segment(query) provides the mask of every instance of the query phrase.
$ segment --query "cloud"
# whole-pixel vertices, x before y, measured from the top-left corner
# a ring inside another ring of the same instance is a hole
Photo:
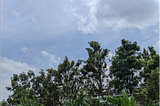
[[[82,1],[86,4],[84,5],[90,7],[89,12],[83,14],[76,11],[74,13],[76,17],[80,20],[77,22],[78,28],[78,29],[80,32],[85,34],[97,32],[105,30],[108,28],[116,29],[129,28],[135,28],[144,29],[148,27],[157,23],[158,21],[159,13],[157,12],[159,9],[158,0],[143,0],[139,1],[131,0],[130,1],[126,0],[104,0],[84,0]]]
[[[20,50],[24,52],[24,53],[28,51],[28,48],[25,47],[21,48],[20,46]]]
[[[115,55],[113,53],[109,52],[108,54],[108,58],[110,59]]]
[[[8,96],[13,94],[13,92],[7,91],[6,88],[7,87],[11,86],[11,82],[8,78],[7,80],[2,79],[1,86],[2,84],[1,89],[1,96],[2,94],[1,98],[2,96],[1,101],[4,99],[5,101],[8,97]]]
[[[52,64],[53,62],[54,65],[58,65],[59,62],[60,64],[60,57],[58,57],[55,55],[49,53],[45,51],[42,51],[41,54],[45,56],[48,56],[49,58],[49,66],[54,68]]]
[[[1,100],[3,99],[7,100],[6,99],[9,97],[7,96],[12,94],[12,92],[7,91],[5,87],[10,86],[11,86],[10,78],[11,78],[13,74],[19,74],[23,72],[28,72],[28,70],[36,71],[35,70],[37,69],[34,67],[32,67],[25,63],[20,62],[12,60],[13,59],[9,59],[6,57],[1,57],[1,83],[2,81],[1,86],[2,84],[1,88],[2,94],[1,93],[2,97]]]
[[[34,17],[32,17],[32,20],[36,25],[37,23]]]
[[[19,16],[19,13],[15,11],[12,11],[11,13],[17,16]]]
[[[1,69],[3,74],[8,73],[13,74],[17,74],[23,72],[28,72],[28,70],[36,71],[35,70],[37,69],[34,67],[32,67],[25,63],[19,62],[9,59],[6,57],[1,57],[2,62],[1,60],[1,67],[2,65]]]
[[[73,2],[73,0],[70,0],[70,2]]]
[[[154,47],[158,54],[160,53],[159,50],[160,45],[159,47],[160,44],[160,41],[157,41],[155,45],[154,46]]]
[[[154,33],[159,33],[159,30],[156,29],[152,31],[156,32]]]

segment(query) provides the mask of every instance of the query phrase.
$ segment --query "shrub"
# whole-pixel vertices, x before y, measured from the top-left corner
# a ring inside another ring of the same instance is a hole
[[[127,94],[125,91],[122,95],[124,96],[122,97],[119,96],[117,99],[116,97],[106,96],[100,99],[96,102],[96,106],[136,106],[136,105],[133,95],[130,97],[129,98]]]
[[[33,98],[33,99],[28,98],[28,97],[25,96],[19,99],[19,101],[21,103],[17,103],[17,106],[39,106],[38,101],[37,100]],[[41,106],[43,106],[42,104]]]
[[[85,97],[88,96],[83,93],[85,92],[81,92],[76,98],[76,100],[75,98],[72,102],[72,100],[68,100],[63,106],[90,106],[88,105],[92,104],[91,100],[90,100],[87,98]]]

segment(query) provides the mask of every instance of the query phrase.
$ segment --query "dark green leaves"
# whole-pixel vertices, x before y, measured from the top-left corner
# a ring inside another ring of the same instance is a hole
[[[97,85],[98,88],[97,95],[102,95],[102,93],[101,93],[104,87],[104,85],[103,87],[104,79],[106,79],[107,78],[105,74],[107,66],[106,62],[105,61],[106,58],[109,51],[108,49],[102,49],[99,43],[95,41],[91,41],[90,43],[89,41],[89,44],[91,48],[86,48],[86,49],[88,52],[89,57],[88,58],[86,61],[84,61],[85,64],[82,71],[81,71],[83,75],[85,80],[87,80],[87,82],[93,82],[91,83],[87,83],[89,88],[87,89],[94,88],[92,85]]]
[[[116,86],[118,88],[123,88],[124,86],[128,86],[128,89],[132,90],[134,85],[135,87],[138,83],[137,80],[139,79],[136,79],[135,72],[137,72],[138,69],[141,69],[142,66],[138,56],[137,57],[138,51],[141,49],[139,48],[141,47],[137,46],[137,42],[131,43],[130,41],[123,39],[122,40],[122,46],[118,47],[116,51],[116,55],[112,58],[111,63],[112,61],[112,64],[110,68],[110,74],[112,74],[113,75],[115,79],[114,79],[115,81],[114,82],[118,81]],[[124,82],[122,83],[121,84],[120,82]],[[118,84],[118,83],[118,82],[120,83]]]

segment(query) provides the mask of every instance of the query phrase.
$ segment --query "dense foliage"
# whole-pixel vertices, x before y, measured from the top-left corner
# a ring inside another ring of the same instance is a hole
[[[137,42],[131,42],[127,40],[123,39],[121,41],[122,45],[116,49],[115,54],[110,61],[112,64],[109,71],[106,63],[109,50],[107,49],[102,49],[99,43],[95,41],[89,42],[90,48],[86,48],[89,56],[87,60],[78,60],[76,63],[73,59],[70,63],[67,56],[66,56],[63,62],[59,64],[57,69],[50,68],[45,71],[43,70],[39,71],[39,76],[35,76],[34,72],[30,70],[26,73],[23,72],[19,74],[13,74],[13,77],[11,77],[11,87],[6,87],[7,90],[14,93],[8,97],[7,103],[3,101],[3,105],[6,105],[41,106],[87,106],[93,104],[92,98],[96,96],[97,97],[101,98],[96,102],[97,106],[135,106],[136,103],[144,105],[149,105],[158,103],[159,97],[159,56],[156,52],[153,47],[148,47],[149,52],[145,49],[143,49],[143,52],[140,52],[140,46],[137,45]],[[118,89],[119,93],[125,88],[133,95],[129,98],[126,93],[124,96],[119,98],[108,96],[111,85],[116,89]],[[105,74],[109,72],[109,75]],[[139,85],[139,88],[136,87]]]
[[[114,77],[114,80],[109,83],[112,83],[117,89],[118,87],[119,91],[123,89],[125,87],[130,90],[130,93],[132,93],[133,88],[138,85],[138,83],[140,79],[136,74],[141,68],[142,67],[142,63],[140,59],[139,52],[137,51],[140,51],[140,47],[138,45],[137,47],[137,42],[131,43],[130,41],[123,39],[122,40],[122,46],[118,47],[115,53],[116,53],[112,60],[111,59],[112,64],[110,68],[110,75]]]

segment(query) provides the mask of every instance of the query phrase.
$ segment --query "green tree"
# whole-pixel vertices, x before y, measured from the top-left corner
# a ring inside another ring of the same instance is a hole
[[[148,92],[146,87],[144,86],[142,86],[138,88],[134,88],[134,90],[133,97],[134,95],[136,102],[137,100],[137,103],[142,105],[145,106],[147,105],[149,100],[148,97]]]
[[[109,83],[113,84],[117,89],[118,87],[119,91],[126,87],[129,90],[131,94],[133,89],[137,85],[140,79],[138,75],[135,74],[141,69],[142,65],[142,61],[140,59],[139,52],[137,51],[140,51],[140,47],[138,45],[137,47],[137,42],[131,43],[130,41],[123,39],[121,40],[122,46],[118,47],[116,51],[115,50],[116,55],[112,57],[111,61],[112,63],[112,64],[110,68],[110,74],[111,78],[114,77],[114,80]]]
[[[59,64],[58,67],[58,74],[55,78],[57,82],[59,87],[60,87],[59,92],[60,90],[60,95],[61,101],[65,101],[62,104],[67,100],[70,99],[74,99],[76,98],[79,91],[83,84],[82,77],[80,74],[79,67],[82,62],[83,61],[77,60],[79,61],[75,64],[76,63],[72,60],[70,63],[69,61],[67,57],[68,56],[66,56],[63,62],[64,63]]]
[[[92,42],[88,42],[91,48],[86,48],[86,49],[88,52],[89,57],[85,62],[84,60],[85,65],[84,65],[82,70],[81,71],[85,80],[86,80],[86,83],[85,84],[89,87],[87,88],[93,91],[96,91],[96,94],[100,96],[104,95],[103,94],[103,92],[102,92],[105,86],[104,83],[104,79],[107,78],[106,73],[107,69],[106,58],[109,51],[108,49],[102,49],[99,43],[95,41],[90,41]]]
[[[12,91],[13,93],[11,96],[10,94],[8,99],[7,99],[10,104],[15,105],[17,103],[19,103],[19,100],[17,100],[24,96],[26,96],[30,98],[33,98],[33,96],[32,92],[30,79],[33,77],[34,77],[34,75],[33,71],[29,70],[27,74],[23,72],[24,73],[20,73],[20,75],[15,74],[14,73],[12,78],[11,76],[11,87],[7,87],[5,88],[9,91]]]
[[[144,67],[142,71],[140,73],[141,77],[145,78],[144,79],[145,84],[146,82],[149,77],[148,73],[151,73],[151,70],[154,70],[159,67],[159,56],[156,52],[152,46],[147,48],[149,49],[149,53],[144,47],[143,52],[142,54],[141,52],[141,58],[143,61],[143,67]]]
[[[156,70],[151,70],[151,73],[148,73],[149,78],[147,80],[147,84],[146,85],[148,93],[148,97],[152,100],[159,100],[159,68],[154,69]]]
[[[139,103],[143,105],[147,105],[147,104],[151,105],[151,102],[152,104],[155,100],[159,100],[159,68],[154,69],[156,70],[151,70],[151,73],[148,73],[148,78],[145,84],[144,84],[139,88],[135,88],[134,91],[134,96]]]
[[[52,103],[54,105],[61,105],[60,96],[60,90],[62,89],[60,89],[58,84],[59,80],[57,80],[57,77],[59,72],[56,70],[52,68],[51,69],[47,69],[47,75],[48,83],[47,84],[48,88],[47,86],[48,92],[48,97],[52,99],[50,99],[51,102],[49,103]]]
[[[76,98],[79,91],[82,87],[83,83],[82,79],[82,75],[80,75],[79,71],[79,67],[82,62],[81,60],[77,60],[79,61],[76,63],[73,61],[69,62],[67,57],[66,57],[63,63],[58,65],[58,70],[53,69],[53,68],[45,70],[48,72],[46,74],[43,69],[39,72],[40,74],[41,75],[37,76],[36,77],[33,71],[28,71],[28,74],[22,73],[19,74],[21,75],[14,74],[12,79],[11,77],[11,87],[6,87],[8,91],[13,91],[13,95],[9,96],[8,100],[10,104],[14,105],[19,104],[20,104],[20,100],[23,100],[24,98],[25,97],[33,99],[35,98],[36,100],[38,99],[40,104],[42,104],[46,106],[55,105],[61,105],[65,102],[64,101],[70,98],[74,99]]]
[[[32,85],[32,89],[33,89],[35,93],[35,97],[38,99],[40,99],[40,103],[45,105],[46,106],[55,105],[59,104],[58,88],[56,84],[53,80],[52,78],[53,78],[55,74],[53,73],[57,71],[55,70],[51,68],[52,69],[49,69],[45,70],[49,73],[45,74],[44,70],[42,70],[38,73],[40,73],[40,75],[35,77],[31,80],[33,84]]]

